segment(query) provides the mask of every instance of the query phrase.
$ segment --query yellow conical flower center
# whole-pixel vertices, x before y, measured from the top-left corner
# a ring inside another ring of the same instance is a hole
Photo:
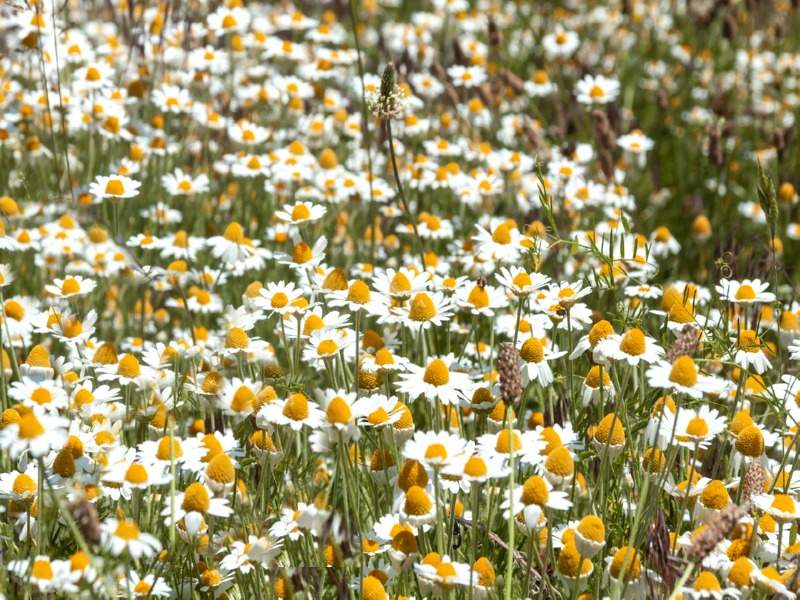
[[[344,425],[348,424],[352,418],[352,412],[348,404],[341,397],[337,396],[330,401],[326,410],[326,416],[329,422]]]
[[[16,495],[25,497],[33,495],[37,490],[37,484],[31,477],[24,473],[20,473],[14,480],[12,486],[12,492]]]
[[[309,336],[313,332],[324,328],[325,325],[322,319],[318,315],[310,314],[306,319],[304,323],[303,330],[303,336]]]
[[[207,433],[201,440],[201,445],[207,449],[206,455],[202,457],[202,462],[207,463],[224,451],[221,443],[217,437],[212,433]]]
[[[489,296],[484,287],[478,286],[476,285],[471,291],[468,296],[467,301],[477,309],[486,308],[489,304]]]
[[[734,297],[738,300],[752,300],[756,298],[756,293],[752,286],[748,284],[742,284],[738,289]]]
[[[186,488],[181,508],[188,512],[194,512],[205,513],[210,507],[210,498],[208,492],[203,484],[199,483],[193,483]]]
[[[113,536],[129,541],[134,540],[138,540],[140,531],[136,522],[132,520],[123,520],[118,523]]]
[[[293,209],[291,215],[292,220],[297,221],[306,219],[310,218],[311,214],[307,206],[303,204],[297,204]]]
[[[625,440],[625,434],[624,429],[619,418],[615,418],[613,413],[607,415],[601,420],[596,429],[594,435],[595,440],[602,444],[610,443],[611,446],[618,446],[624,444]],[[613,432],[611,430],[612,422],[614,423]]]
[[[384,423],[389,419],[389,415],[385,409],[379,407],[377,410],[369,414],[367,418],[370,424],[374,426],[380,425]]]
[[[206,374],[201,387],[202,392],[206,394],[216,394],[221,388],[224,381],[222,376],[219,372],[211,371]]]
[[[355,280],[350,286],[348,290],[347,299],[348,301],[359,305],[368,303],[371,298],[370,291],[366,283],[360,280]]]
[[[32,412],[21,416],[19,424],[19,431],[18,435],[20,439],[24,439],[28,440],[33,439],[45,434],[45,429],[44,427]]]
[[[130,483],[136,485],[146,483],[149,479],[148,473],[145,467],[142,464],[132,463],[126,472],[125,479]]]
[[[676,359],[672,366],[669,376],[669,381],[678,384],[682,386],[691,388],[697,383],[698,377],[698,370],[692,358],[686,355],[682,355]]]
[[[25,311],[23,307],[16,301],[11,300],[5,303],[4,308],[5,315],[9,318],[18,321],[22,321],[25,315]]]
[[[37,558],[34,562],[32,568],[31,577],[43,580],[51,580],[54,576],[50,560],[41,559]]]
[[[606,320],[600,320],[591,328],[589,335],[589,341],[593,349],[602,339],[614,333],[612,325]]]
[[[574,461],[569,450],[564,446],[560,446],[549,453],[548,457],[545,461],[544,466],[547,471],[552,474],[563,477],[571,477],[574,473]]]
[[[627,354],[633,356],[644,354],[646,348],[644,335],[640,329],[636,328],[631,330],[624,335],[620,343],[620,349]]]
[[[601,386],[600,373],[600,366],[597,365],[592,367],[586,377],[585,382],[586,386],[593,389],[597,389]],[[602,387],[609,387],[611,382],[607,371],[605,369],[602,374]]]
[[[240,386],[236,391],[231,401],[231,410],[238,413],[251,413],[253,410],[256,397],[252,390],[246,386]]]
[[[52,468],[53,472],[64,478],[69,478],[75,475],[76,469],[75,460],[71,451],[65,446],[57,455],[53,463]]]
[[[349,288],[346,274],[342,269],[336,268],[327,275],[321,287],[326,290],[337,291],[342,291]]]
[[[117,179],[112,179],[107,182],[105,189],[105,193],[109,195],[119,196],[124,195],[125,191],[124,185],[121,180]]]
[[[118,356],[113,344],[106,342],[98,348],[93,357],[93,362],[107,365],[116,363],[118,360]]]
[[[641,572],[641,562],[638,554],[634,548],[627,547],[623,547],[618,550],[614,556],[609,570],[611,575],[616,579],[626,581],[637,580]],[[624,566],[626,572],[622,572]]]
[[[584,538],[599,543],[603,543],[605,536],[605,528],[603,522],[597,517],[593,515],[589,515],[581,520],[576,529],[579,534]]]
[[[282,414],[286,417],[292,420],[299,421],[306,419],[309,415],[309,408],[307,399],[305,395],[301,393],[295,393],[290,396],[286,402]]]
[[[235,467],[230,457],[226,453],[221,453],[212,459],[207,465],[205,473],[208,478],[218,483],[227,484],[233,483],[235,479]]]
[[[704,571],[699,573],[693,585],[693,589],[696,591],[711,591],[721,593],[722,591],[721,585],[715,575],[709,571]]]
[[[423,322],[432,319],[437,313],[436,308],[431,298],[425,293],[419,293],[412,299],[409,311],[409,318],[414,321]]]
[[[243,243],[245,239],[244,232],[242,226],[237,222],[231,222],[226,228],[224,232],[223,237],[227,240],[233,243],[238,245]]]
[[[377,578],[373,576],[366,576],[362,582],[362,591],[364,600],[384,600],[387,598],[387,594],[381,581]]]
[[[276,448],[267,432],[263,430],[256,430],[249,438],[250,443],[262,450],[271,452],[275,452]]]
[[[49,390],[45,388],[40,387],[33,390],[30,399],[37,404],[41,405],[48,404],[53,401],[52,395]]]
[[[730,500],[728,492],[723,483],[718,480],[713,480],[706,486],[701,494],[699,499],[702,505],[708,508],[719,510],[723,509],[729,504]]]
[[[409,515],[420,516],[430,513],[432,506],[431,501],[425,490],[418,486],[411,486],[407,492],[404,504],[404,512]]]
[[[669,310],[669,320],[672,322],[682,324],[694,322],[694,317],[693,308],[690,303],[683,304],[682,300],[674,302]]]
[[[444,445],[439,443],[435,443],[428,446],[425,453],[425,457],[429,459],[446,459],[448,455],[447,451]]]
[[[509,244],[511,241],[510,229],[507,223],[502,223],[496,227],[492,235],[492,241],[498,244],[505,245]]]
[[[18,424],[21,419],[20,413],[13,409],[5,409],[2,414],[2,420],[0,423],[0,429],[4,429],[12,424]]]
[[[520,272],[513,278],[512,283],[523,290],[527,286],[532,285],[532,281],[529,274],[525,272]]]
[[[382,348],[376,352],[375,357],[375,363],[381,366],[390,365],[396,364],[391,351],[385,348]]]
[[[230,349],[241,349],[246,348],[250,345],[250,340],[244,329],[237,327],[232,327],[226,335],[225,344],[225,348]]]
[[[760,429],[754,425],[749,425],[741,430],[735,443],[737,450],[745,456],[754,457],[759,457],[764,451],[764,438]]]
[[[572,578],[578,577],[578,571],[580,567],[580,575],[586,575],[592,570],[593,566],[591,560],[583,560],[581,563],[581,557],[574,542],[569,540],[562,549],[557,562],[558,572],[567,577]]]
[[[481,458],[476,456],[472,456],[466,461],[464,468],[464,474],[470,477],[478,478],[486,475],[488,471],[485,461]]]
[[[795,513],[795,503],[791,496],[784,494],[776,494],[771,504],[771,508],[788,513]]]
[[[692,436],[699,437],[703,437],[707,435],[709,431],[708,426],[705,420],[700,417],[694,417],[688,424],[686,430],[687,434]]]
[[[393,549],[401,553],[406,555],[418,552],[418,543],[413,533],[407,530],[403,529],[393,536],[391,544]]]
[[[120,360],[117,370],[117,374],[126,378],[133,379],[141,375],[141,370],[139,360],[132,354],[125,354]]]
[[[317,348],[317,354],[320,356],[332,355],[336,353],[339,347],[335,341],[327,339],[320,342]]]
[[[428,484],[429,478],[423,465],[416,460],[410,459],[405,462],[401,467],[398,476],[397,486],[404,491],[410,490],[413,486],[417,486],[423,488]]]
[[[752,353],[759,352],[761,348],[761,344],[757,334],[754,330],[742,330],[739,335],[739,340],[738,344],[740,349]]]
[[[304,242],[300,242],[294,247],[293,252],[293,261],[298,264],[304,264],[308,262],[313,258],[313,254],[312,250],[310,246]]]
[[[515,453],[519,452],[522,448],[522,441],[517,432],[513,431],[513,438],[507,429],[504,429],[497,434],[496,445],[495,447],[496,451],[502,454],[510,454],[511,450],[511,440],[513,439],[513,448]]]
[[[450,379],[448,366],[440,359],[433,359],[427,366],[424,372],[423,381],[426,383],[437,387],[446,385],[449,383]]]
[[[535,475],[528,478],[523,485],[523,489],[521,497],[522,504],[529,505],[535,504],[544,507],[549,499],[549,491],[546,482],[540,477]]]
[[[411,284],[408,278],[405,274],[399,272],[394,275],[391,281],[389,290],[391,295],[401,295],[411,291]]]

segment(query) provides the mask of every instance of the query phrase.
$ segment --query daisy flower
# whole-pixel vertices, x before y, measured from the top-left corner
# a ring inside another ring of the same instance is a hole
[[[430,402],[436,406],[436,399],[445,405],[458,404],[459,399],[467,399],[471,397],[474,385],[466,373],[451,371],[451,367],[455,361],[454,353],[440,357],[429,357],[425,367],[409,364],[407,373],[398,374],[397,390],[408,395],[411,402],[423,395]]]
[[[86,295],[90,293],[95,289],[97,285],[95,281],[91,279],[85,278],[79,275],[76,275],[62,279],[55,278],[53,284],[45,285],[45,290],[54,296],[61,298],[70,298],[81,295]]]
[[[661,424],[660,434],[668,440],[673,439],[682,446],[689,448],[707,448],[714,437],[727,429],[727,420],[719,415],[718,411],[703,404],[699,409],[680,409],[676,415],[669,411],[665,412]]]
[[[688,395],[693,398],[701,398],[703,394],[718,391],[720,382],[717,378],[700,374],[697,366],[691,357],[684,355],[677,358],[673,364],[663,360],[652,366],[647,370],[646,374],[649,383],[652,387],[664,389],[671,389]]]
[[[327,361],[332,359],[339,355],[355,343],[354,336],[348,334],[343,330],[319,330],[313,331],[303,351],[303,360],[314,366],[321,367],[323,363],[319,361]]]
[[[610,79],[601,75],[595,76],[587,75],[576,83],[575,90],[576,100],[581,104],[607,104],[613,102],[618,96],[620,92],[620,82],[614,79]]]
[[[180,169],[175,169],[174,173],[170,173],[163,175],[161,181],[164,188],[170,195],[181,196],[192,196],[198,194],[209,192],[209,179],[207,175],[203,173],[194,178],[184,172]]]
[[[296,225],[300,225],[321,219],[326,214],[327,210],[324,206],[312,204],[311,202],[297,202],[294,206],[286,204],[282,211],[276,211],[274,216],[282,221]]]
[[[102,543],[114,556],[118,556],[125,552],[129,553],[131,557],[135,559],[152,557],[161,551],[161,544],[155,536],[141,531],[137,523],[132,519],[120,520],[113,518],[108,518],[101,524],[102,538]]]
[[[255,306],[269,314],[278,314],[283,315],[296,312],[298,308],[295,301],[302,297],[302,289],[296,288],[294,282],[285,283],[281,281],[277,283],[268,282],[266,286],[261,288],[259,292],[260,297],[256,297],[253,301]]]
[[[0,429],[0,447],[7,452],[12,459],[18,459],[24,452],[35,458],[44,456],[52,449],[60,450],[67,437],[68,420],[61,417],[44,414],[37,415],[34,411],[20,416],[19,421],[13,422]]]
[[[508,305],[508,300],[504,292],[499,289],[492,286],[476,284],[457,291],[455,295],[455,302],[458,306],[469,309],[470,313],[474,315],[493,316],[495,311]]]
[[[192,513],[196,513],[203,516],[210,515],[226,518],[233,514],[233,510],[229,505],[228,499],[212,497],[212,493],[204,484],[196,482],[187,486],[185,490],[175,497],[174,510],[170,503],[161,511],[161,515],[166,518],[165,522],[166,526],[183,518]]]
[[[515,266],[511,266],[510,268],[500,267],[500,273],[495,275],[498,281],[506,288],[516,296],[521,297],[526,297],[535,292],[545,287],[551,281],[548,276],[536,272],[530,273],[519,267]]]
[[[716,288],[721,300],[745,306],[750,306],[757,302],[768,303],[775,301],[775,294],[766,291],[769,286],[768,282],[762,282],[758,279],[751,280],[747,279],[741,281],[726,279],[721,282]]]
[[[545,347],[540,340],[534,337],[531,337],[523,341],[518,342],[518,346],[520,358],[520,366],[522,377],[522,384],[525,385],[532,381],[537,381],[544,387],[551,385],[554,379],[552,370],[547,363],[564,355],[565,351],[554,352]]]
[[[417,431],[413,438],[405,443],[402,454],[408,459],[415,460],[433,471],[437,471],[448,466],[466,451],[466,441],[458,435],[451,434],[445,431],[434,432],[430,431]]]
[[[748,329],[744,329],[739,331],[735,339],[736,345],[732,352],[734,361],[743,368],[751,372],[758,374],[762,374],[772,367],[770,360],[765,351],[765,346],[755,331]]]
[[[649,363],[655,363],[664,356],[664,349],[652,338],[644,334],[641,329],[635,328],[626,332],[623,336],[611,335],[600,341],[597,347],[597,351],[601,356],[620,361],[623,360],[635,367],[642,361]]]
[[[142,184],[128,177],[120,175],[113,175],[109,176],[97,176],[96,181],[90,184],[89,191],[95,198],[95,202],[99,202],[106,198],[119,199],[131,198],[139,195],[139,189]]]
[[[302,429],[304,425],[312,429],[316,429],[322,425],[325,413],[319,409],[315,403],[309,401],[305,394],[300,392],[292,394],[285,400],[275,400],[263,406],[256,415],[256,424],[259,428],[267,429],[270,424],[289,425],[293,430],[298,431]]]

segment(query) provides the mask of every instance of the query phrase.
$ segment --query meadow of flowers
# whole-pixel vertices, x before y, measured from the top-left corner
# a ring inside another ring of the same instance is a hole
[[[31,0],[0,7],[0,596],[7,598],[313,598],[406,599],[795,598],[800,589],[800,378],[800,214],[797,207],[800,154],[795,122],[800,104],[800,20],[797,1],[617,0],[600,1],[388,0],[167,2]]]

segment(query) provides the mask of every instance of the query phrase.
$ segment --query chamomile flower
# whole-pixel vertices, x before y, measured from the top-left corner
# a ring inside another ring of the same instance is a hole
[[[407,373],[400,373],[396,388],[399,392],[407,394],[412,402],[422,395],[435,406],[437,400],[445,405],[457,404],[461,398],[467,399],[471,397],[474,386],[468,374],[451,370],[455,360],[455,355],[451,354],[440,357],[428,357],[425,368],[409,363]]]
[[[616,99],[620,92],[620,82],[614,79],[607,78],[601,75],[595,76],[587,75],[576,83],[575,90],[576,98],[579,103],[588,105],[597,104],[607,104],[612,102]]]
[[[745,279],[740,282],[736,280],[728,279],[724,279],[716,288],[721,300],[745,306],[750,306],[758,302],[765,303],[773,302],[776,295],[766,290],[770,287],[768,282],[762,282],[758,279],[751,280]]]
[[[45,290],[54,296],[66,299],[89,294],[96,288],[97,284],[94,280],[77,275],[61,279],[55,278],[53,284],[45,286]]]
[[[646,375],[651,386],[664,389],[670,389],[687,395],[693,398],[701,398],[703,394],[719,390],[719,381],[714,377],[700,374],[698,367],[691,357],[684,355],[679,357],[671,364],[663,360],[652,366],[647,370]]]
[[[102,536],[103,544],[115,557],[127,552],[134,560],[143,557],[151,557],[161,551],[161,544],[155,536],[141,531],[137,522],[131,519],[118,520],[114,518],[108,518],[102,524]]]
[[[90,184],[89,191],[95,198],[95,202],[100,202],[106,198],[117,199],[125,199],[134,197],[139,195],[139,189],[142,183],[121,175],[112,175],[110,176],[97,176],[96,181]]]

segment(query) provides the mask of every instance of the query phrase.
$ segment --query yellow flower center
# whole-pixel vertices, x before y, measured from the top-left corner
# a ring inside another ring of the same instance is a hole
[[[320,356],[326,356],[333,355],[339,348],[336,342],[332,340],[327,339],[320,342],[317,349],[317,354]]]
[[[489,296],[484,287],[478,286],[476,285],[471,291],[468,296],[468,302],[478,309],[484,308],[489,305]]]
[[[74,294],[80,292],[80,285],[76,279],[72,278],[68,278],[63,281],[61,288],[61,292],[63,295]]]
[[[600,320],[591,328],[589,335],[589,341],[593,349],[598,343],[609,335],[613,334],[614,332],[612,325],[606,320]]]
[[[627,582],[637,580],[641,572],[641,562],[638,554],[634,548],[626,547],[622,547],[616,553],[613,558],[610,568],[610,573],[613,578]],[[623,574],[623,567],[625,570]]]
[[[625,443],[625,433],[620,419],[612,413],[607,415],[601,420],[596,429],[594,435],[595,440],[602,444],[610,443],[611,446],[619,446]],[[612,430],[612,421],[614,425]]]
[[[728,492],[723,483],[718,480],[712,480],[704,489],[700,496],[699,500],[703,506],[716,510],[721,510],[729,504],[730,500]]]
[[[12,492],[16,495],[26,497],[34,495],[37,490],[37,484],[31,477],[24,473],[20,473],[14,480],[12,486]]]
[[[544,466],[547,471],[552,474],[563,477],[571,477],[574,473],[574,461],[568,449],[564,446],[560,446],[549,453],[548,457],[545,461]]]
[[[237,327],[232,327],[226,335],[225,344],[225,348],[230,349],[241,349],[246,348],[250,345],[250,340],[244,329]]]
[[[425,490],[418,486],[411,486],[407,492],[404,505],[404,512],[409,515],[420,516],[430,513],[432,506],[431,501]]]
[[[52,402],[52,396],[49,390],[40,387],[33,390],[31,394],[31,400],[39,405],[43,405]]]
[[[414,321],[422,322],[427,321],[435,317],[437,313],[436,308],[431,298],[425,293],[420,293],[415,295],[411,302],[409,310],[409,318]]]
[[[427,366],[424,372],[423,381],[426,383],[437,387],[446,385],[450,382],[449,370],[446,364],[440,359],[433,359]]]
[[[51,580],[54,575],[50,560],[40,559],[36,559],[33,564],[31,576],[33,578],[44,580]]]
[[[520,288],[524,288],[528,286],[532,285],[532,281],[528,273],[524,272],[520,272],[513,278],[512,283],[516,286]]]
[[[355,280],[350,286],[348,290],[347,299],[350,302],[361,305],[369,302],[371,298],[370,290],[366,284],[360,280]]]
[[[498,433],[495,447],[496,451],[502,454],[510,454],[511,450],[511,442],[512,438],[507,428]],[[515,454],[522,449],[522,441],[515,430],[513,433],[513,446]]]
[[[600,373],[600,366],[596,365],[590,368],[590,370],[586,377],[585,382],[586,386],[593,389],[597,389],[601,386]],[[602,374],[602,387],[609,387],[611,382],[607,371],[605,369]]]
[[[306,205],[302,204],[297,204],[293,209],[291,214],[292,220],[297,221],[306,219],[310,218],[311,214],[309,210]]]
[[[627,354],[633,356],[643,355],[645,351],[645,337],[640,329],[636,328],[629,331],[623,337],[620,344],[620,349]]]
[[[522,503],[527,506],[533,504],[544,507],[549,499],[549,492],[545,480],[539,476],[535,475],[528,478],[524,483],[521,498]]]
[[[56,456],[52,466],[52,470],[61,477],[68,478],[74,476],[76,469],[75,461],[72,452],[67,448],[63,448]]]
[[[434,443],[429,446],[426,450],[425,457],[429,459],[446,459],[448,455],[446,449],[444,445],[438,443]]]
[[[390,284],[390,294],[395,295],[401,295],[411,291],[411,284],[408,278],[405,274],[398,272],[393,277]]]
[[[752,286],[745,284],[739,287],[734,297],[738,300],[752,300],[756,298],[756,293]]]
[[[719,593],[723,592],[721,586],[715,575],[709,571],[702,571],[697,577],[693,585],[693,589],[696,591],[710,591]]]
[[[140,363],[136,357],[132,354],[125,354],[120,360],[117,370],[117,374],[123,377],[131,379],[135,378],[141,375]]]
[[[307,399],[305,395],[301,393],[295,393],[290,396],[287,401],[282,412],[284,416],[292,420],[299,421],[306,419],[309,415],[309,408]]]
[[[184,493],[184,497],[181,508],[188,512],[194,512],[205,513],[210,507],[210,498],[208,492],[203,484],[199,483],[191,483],[186,489]]]
[[[759,428],[754,425],[749,425],[741,430],[735,443],[737,450],[745,456],[754,457],[759,457],[764,451],[764,440],[763,435]]]
[[[348,424],[352,418],[352,412],[348,404],[341,397],[337,396],[330,401],[326,410],[326,416],[329,422],[344,425]]]
[[[698,377],[698,370],[692,358],[686,355],[682,355],[676,359],[672,366],[669,376],[669,381],[685,387],[691,388],[697,383]]]
[[[226,453],[221,453],[212,459],[207,465],[205,473],[208,478],[218,483],[227,484],[233,483],[235,479],[235,467],[230,457]]]
[[[573,540],[569,541],[563,547],[557,561],[558,572],[567,577],[572,578],[578,577],[578,571],[580,567],[580,575],[586,575],[593,569],[592,561],[588,560],[581,561],[581,557]]]
[[[146,468],[142,464],[132,463],[128,469],[125,476],[126,481],[132,484],[142,484],[148,481],[149,477]]]
[[[115,530],[114,535],[117,537],[127,541],[138,540],[140,531],[136,522],[132,520],[121,520],[118,524]]]
[[[125,191],[124,186],[121,180],[117,179],[112,179],[107,182],[105,189],[105,193],[109,195],[119,196],[124,195]]]
[[[589,515],[582,519],[576,528],[578,533],[584,538],[601,544],[605,538],[605,528],[603,522],[597,517],[593,515]]]
[[[498,244],[505,245],[509,244],[511,241],[510,229],[507,223],[502,223],[496,227],[492,235],[492,241]]]
[[[5,315],[9,318],[17,321],[21,321],[25,315],[25,311],[21,305],[17,302],[12,300],[5,303],[4,308]]]
[[[179,442],[173,438],[165,436],[158,443],[156,455],[159,460],[166,461],[170,461],[170,453],[172,453],[173,458],[176,459],[181,458],[183,454],[182,448]],[[170,439],[173,442],[170,444]]]
[[[709,431],[708,426],[705,420],[700,417],[694,417],[688,424],[686,430],[687,434],[691,436],[699,437],[703,437],[707,435]]]
[[[44,427],[32,412],[21,416],[19,423],[19,431],[18,435],[20,439],[24,439],[28,440],[33,439],[45,434],[45,429]]]
[[[234,221],[229,224],[226,228],[224,232],[223,237],[227,240],[233,243],[238,245],[243,243],[245,239],[244,232],[242,227],[239,223]]]
[[[207,449],[206,455],[202,458],[202,462],[207,463],[211,461],[215,457],[223,452],[223,448],[221,443],[215,435],[211,433],[204,435],[201,441],[201,445]]]
[[[231,401],[231,410],[238,413],[251,413],[254,408],[254,404],[256,400],[256,396],[250,388],[246,386],[240,386],[235,392]]]

